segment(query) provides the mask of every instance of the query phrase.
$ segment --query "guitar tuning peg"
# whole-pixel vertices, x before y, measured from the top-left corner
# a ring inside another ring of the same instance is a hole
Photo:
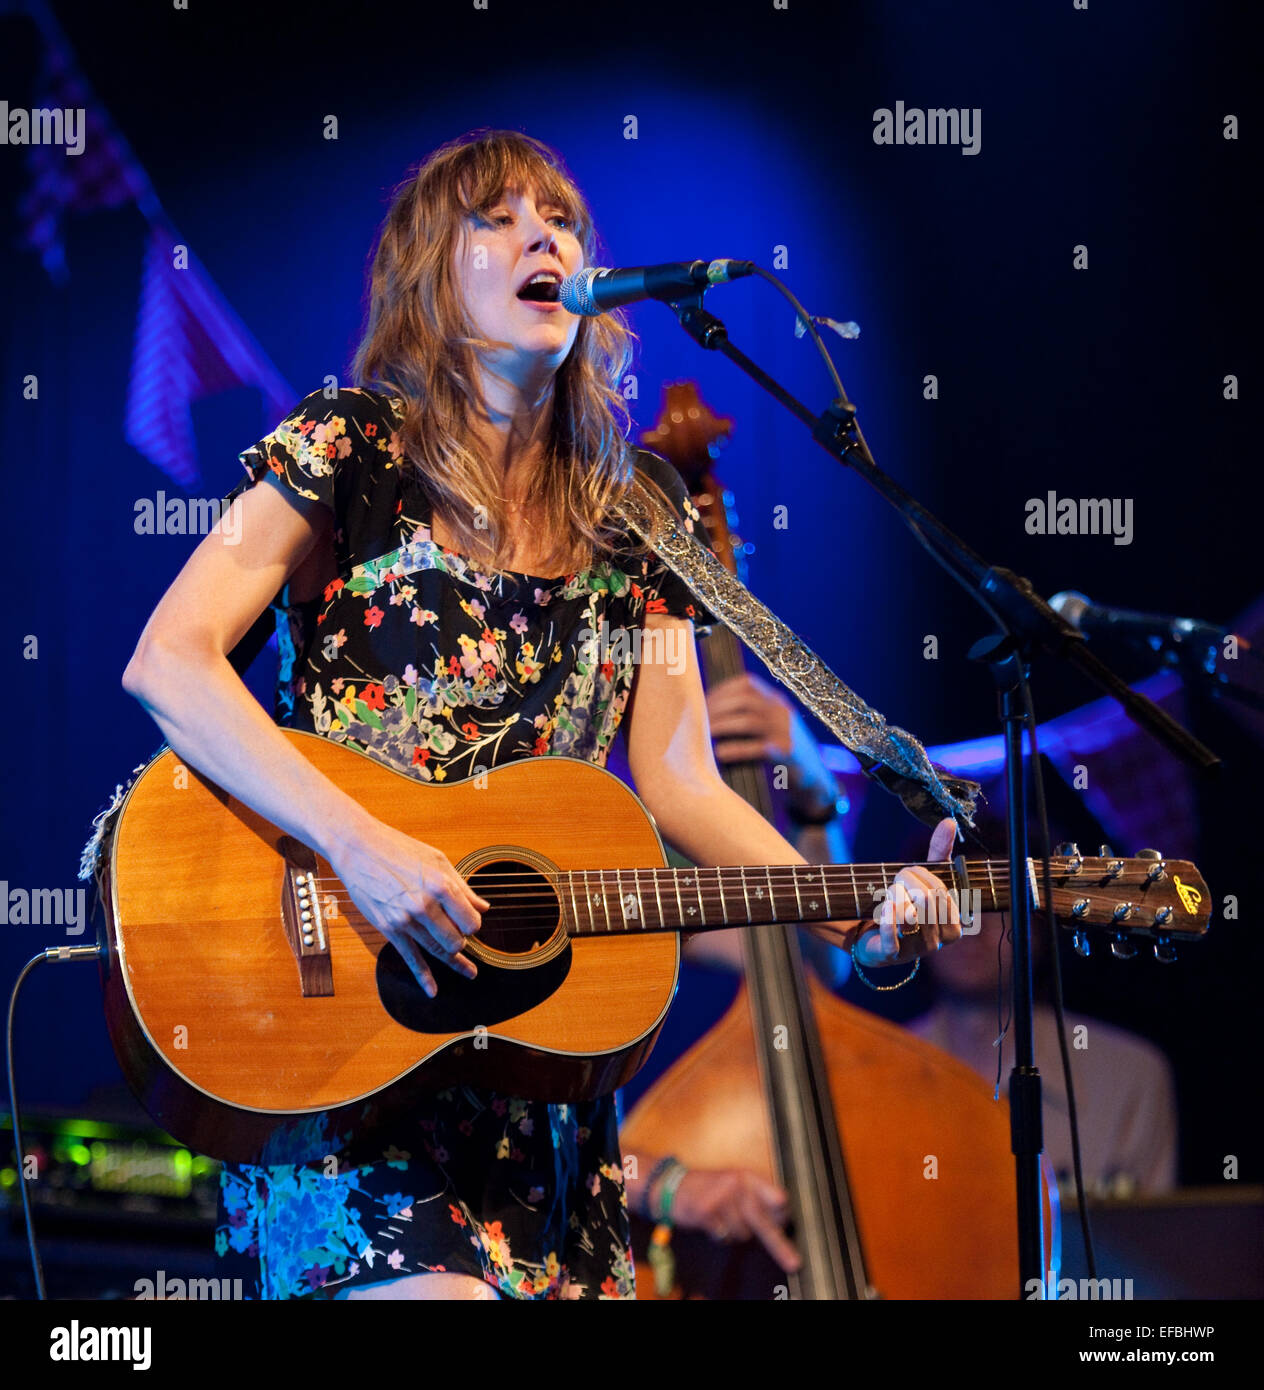
[[[1156,940],[1153,947],[1155,959],[1162,963],[1175,963],[1177,959],[1177,951],[1176,946],[1169,937],[1160,935]]]
[[[1091,952],[1091,943],[1086,933],[1082,931],[1077,931],[1073,933],[1072,941],[1075,953],[1081,957],[1086,958],[1090,956]]]
[[[1118,960],[1130,960],[1136,957],[1137,951],[1136,944],[1127,933],[1121,932],[1112,937],[1111,947],[1112,955]]]
[[[1105,859],[1109,859],[1113,858],[1113,851],[1108,844],[1103,844],[1099,846],[1098,857]]]
[[[1144,849],[1139,851],[1136,857],[1150,862],[1151,866],[1146,875],[1145,881],[1146,885],[1158,882],[1164,879],[1166,875],[1166,862],[1159,851],[1151,849]]]
[[[1056,848],[1055,855],[1066,859],[1065,871],[1071,875],[1077,874],[1082,870],[1083,863],[1078,846],[1075,842],[1060,842]]]

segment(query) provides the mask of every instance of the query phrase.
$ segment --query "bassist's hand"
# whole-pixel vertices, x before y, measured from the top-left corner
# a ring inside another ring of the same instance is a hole
[[[330,855],[331,866],[367,923],[377,929],[397,950],[426,994],[434,998],[438,988],[425,956],[431,954],[472,980],[478,972],[475,964],[461,951],[467,937],[480,930],[482,913],[492,906],[469,886],[442,852],[380,821],[371,820]]]
[[[748,1169],[690,1169],[681,1180],[674,1202],[674,1223],[681,1228],[703,1231],[722,1244],[758,1239],[782,1268],[792,1272],[800,1267],[802,1261],[784,1229],[789,1217],[789,1197],[785,1191]]]

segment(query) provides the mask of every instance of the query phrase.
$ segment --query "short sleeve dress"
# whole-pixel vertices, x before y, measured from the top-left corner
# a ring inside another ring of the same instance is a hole
[[[520,574],[490,575],[430,539],[430,505],[405,465],[398,432],[403,403],[378,391],[342,389],[334,400],[313,392],[265,438],[240,456],[249,475],[232,494],[263,481],[331,508],[337,576],[311,604],[289,604],[283,591],[274,605],[280,653],[276,708],[278,722],[344,743],[424,782],[454,781],[518,758],[567,754],[603,765],[627,704],[633,679],[632,643],[614,641],[596,648],[580,634],[639,627],[652,611],[713,622],[682,581],[651,554],[622,549],[585,572],[554,578]],[[214,1243],[224,1276],[242,1278],[244,1293],[255,1298],[334,1297],[353,1286],[425,1272],[462,1272],[491,1283],[504,1296],[527,1299],[634,1298],[634,1276],[614,1098],[555,1105],[463,1085],[437,1093],[403,1116],[366,1104],[354,1145],[322,1164],[224,1165]],[[674,468],[640,450],[635,463],[658,480],[689,530],[701,520]]]

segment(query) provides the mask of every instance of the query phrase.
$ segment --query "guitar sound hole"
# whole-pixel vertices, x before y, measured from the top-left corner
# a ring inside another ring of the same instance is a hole
[[[490,948],[512,955],[525,955],[542,946],[554,935],[560,920],[560,907],[554,887],[542,873],[529,864],[506,859],[491,861],[481,866],[468,880],[474,890],[491,903],[493,907],[482,914],[482,926],[477,939]]]

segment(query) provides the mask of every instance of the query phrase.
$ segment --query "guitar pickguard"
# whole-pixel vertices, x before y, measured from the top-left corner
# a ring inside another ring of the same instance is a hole
[[[532,968],[503,969],[480,959],[477,978],[471,980],[449,969],[436,970],[437,996],[432,999],[424,993],[396,948],[389,944],[377,955],[376,982],[382,1005],[396,1022],[419,1033],[472,1032],[479,1027],[490,1027],[526,1012],[550,997],[562,986],[571,969],[572,953],[569,943],[560,953]]]

